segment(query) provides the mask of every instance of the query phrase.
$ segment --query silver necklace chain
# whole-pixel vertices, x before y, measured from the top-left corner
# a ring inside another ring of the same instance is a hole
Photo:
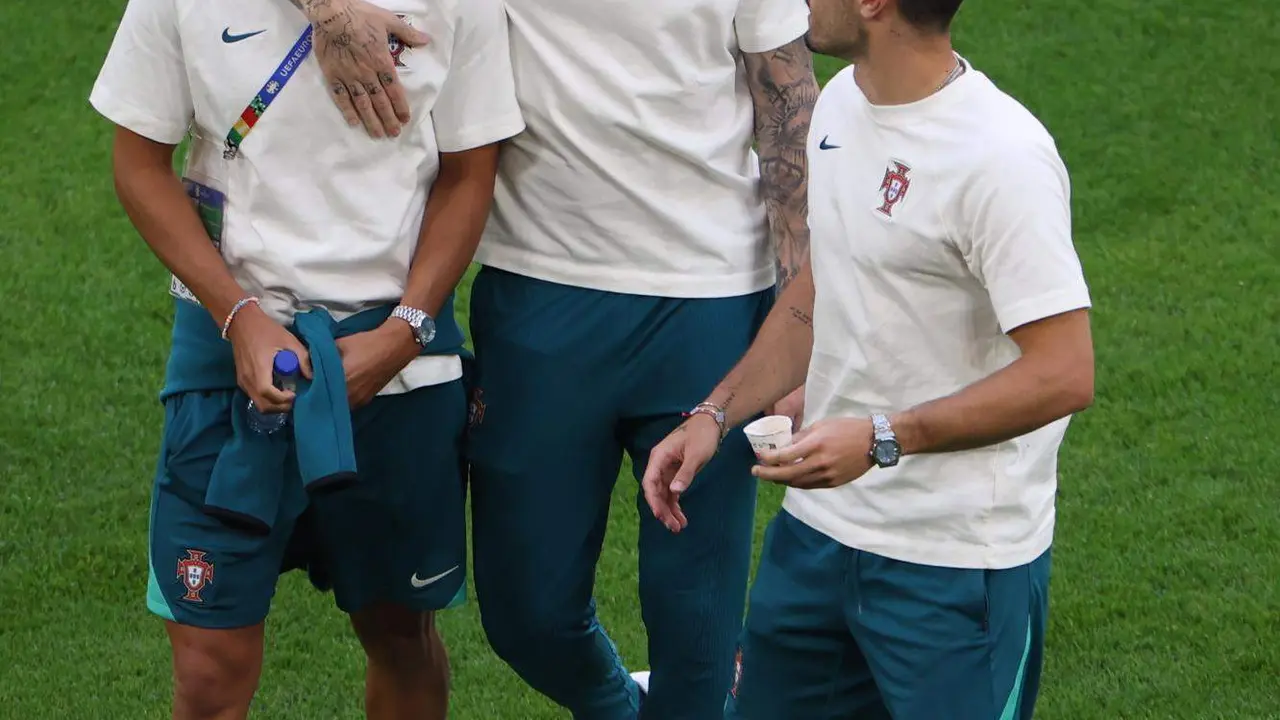
[[[935,88],[934,93],[939,92],[960,77],[966,70],[965,64],[957,57],[955,66],[953,68],[939,85]]]

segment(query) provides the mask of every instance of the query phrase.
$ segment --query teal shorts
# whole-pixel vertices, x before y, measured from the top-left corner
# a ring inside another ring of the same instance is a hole
[[[735,681],[724,717],[733,720],[1030,720],[1038,691],[1046,621],[1050,556],[1048,551],[1030,564],[1002,570],[963,569],[927,566],[895,560],[844,546],[782,511],[769,526],[741,640]]]
[[[466,577],[465,492],[461,446],[466,417],[466,394],[461,380],[395,395],[379,396],[352,414],[358,479],[353,483],[308,494],[292,462],[286,466],[280,512],[268,533],[254,532],[203,512],[202,505],[214,463],[231,434],[231,414],[242,394],[228,391],[184,393],[165,400],[165,431],[153,491],[150,522],[148,607],[156,614],[183,625],[214,629],[253,626],[266,618],[279,574],[291,569],[305,569],[316,588],[333,591],[337,606],[349,614],[381,602],[427,611],[441,609],[462,601]]]

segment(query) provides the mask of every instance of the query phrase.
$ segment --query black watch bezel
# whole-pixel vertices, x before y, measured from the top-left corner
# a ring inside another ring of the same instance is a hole
[[[873,460],[878,467],[884,468],[896,466],[901,458],[902,454],[902,449],[900,443],[895,439],[889,438],[875,440],[870,454]]]

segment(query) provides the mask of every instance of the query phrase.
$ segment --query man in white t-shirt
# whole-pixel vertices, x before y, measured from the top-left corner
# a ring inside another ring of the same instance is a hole
[[[806,425],[786,448],[761,453],[756,476],[789,486],[782,511],[770,527],[752,594],[729,717],[753,720],[883,718],[902,720],[987,720],[1031,717],[1038,687],[1044,636],[1058,453],[1070,416],[1092,402],[1094,363],[1088,315],[1090,296],[1072,243],[1068,177],[1051,136],[1031,114],[953,52],[948,29],[961,0],[812,0],[810,43],[815,50],[854,62],[825,86],[814,113],[809,140],[811,264],[780,298],[751,350],[708,398],[735,424],[768,406],[805,378]],[[681,513],[684,491],[717,449],[719,426],[695,416],[655,449],[643,482],[652,510],[676,532],[696,525]]]
[[[781,286],[795,276],[807,252],[803,144],[817,87],[802,36],[808,25],[803,0],[656,0],[604,3],[594,0],[507,0],[517,92],[529,128],[504,149],[492,216],[477,257],[484,265],[472,289],[471,328],[477,355],[469,437],[476,588],[486,632],[494,648],[528,683],[582,719],[635,718],[640,694],[596,617],[592,593],[612,491],[625,453],[641,474],[651,447],[682,419],[745,350]],[[720,714],[729,687],[749,568],[755,499],[751,450],[736,433],[687,499],[686,510],[701,521],[692,535],[674,537],[644,511],[639,533],[640,589],[652,674],[642,713],[646,718],[703,720]],[[396,88],[386,62],[360,49],[327,57],[334,97],[342,103],[351,85]],[[383,17],[344,0],[311,0],[321,25],[375,26]],[[394,127],[400,118],[374,109],[366,95],[366,125],[374,135]]]
[[[312,54],[313,28],[300,10],[284,1],[130,0],[91,96],[93,107],[117,125],[114,150],[115,184],[122,203],[144,240],[171,272],[176,321],[163,394],[166,428],[152,496],[148,606],[166,622],[173,650],[175,719],[245,718],[258,683],[263,653],[263,625],[281,569],[300,567],[347,612],[368,657],[366,708],[369,718],[445,718],[449,667],[432,615],[462,596],[466,554],[461,446],[466,417],[462,333],[452,314],[453,289],[472,258],[489,212],[498,162],[498,142],[524,129],[514,91],[505,16],[500,0],[388,0],[402,25],[430,35],[430,45],[411,48],[393,38],[402,99],[414,114],[393,140],[375,140],[351,132],[320,89],[325,82]],[[181,178],[172,169],[174,148],[187,137],[192,145]]]

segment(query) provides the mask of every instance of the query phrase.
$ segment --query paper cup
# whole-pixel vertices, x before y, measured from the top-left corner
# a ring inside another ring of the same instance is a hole
[[[763,450],[776,450],[790,445],[792,437],[792,419],[786,416],[773,415],[761,418],[744,427],[743,431],[757,455]]]

